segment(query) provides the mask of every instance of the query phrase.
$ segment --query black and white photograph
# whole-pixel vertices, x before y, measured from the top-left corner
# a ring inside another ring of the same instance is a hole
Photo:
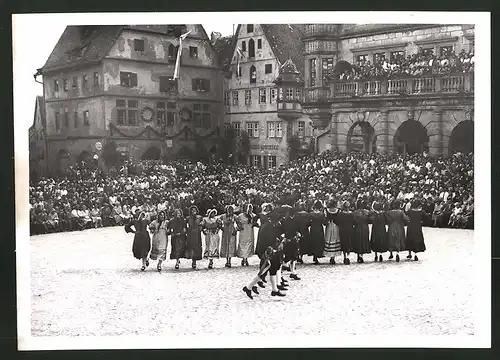
[[[19,350],[96,349],[413,347],[491,347],[490,92],[490,14],[475,12],[239,12],[233,13],[155,13],[13,14],[16,235]]]

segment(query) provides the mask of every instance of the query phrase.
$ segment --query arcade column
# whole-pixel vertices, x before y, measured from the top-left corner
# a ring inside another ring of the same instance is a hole
[[[444,155],[443,154],[443,109],[437,109],[433,111],[435,115],[435,120],[429,124],[428,128],[429,144],[428,142],[429,150],[429,154],[436,157]]]
[[[383,130],[381,133],[376,134],[377,138],[376,139],[376,144],[377,152],[383,154],[389,154],[392,148],[390,132],[390,126],[388,118],[388,110],[380,110],[380,117],[379,121]]]

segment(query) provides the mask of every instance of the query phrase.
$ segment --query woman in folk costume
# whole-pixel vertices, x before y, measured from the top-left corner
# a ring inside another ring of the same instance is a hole
[[[237,232],[236,217],[234,214],[234,209],[232,205],[227,205],[225,209],[226,213],[221,216],[222,228],[221,251],[220,250],[221,257],[226,257],[226,262],[225,267],[230,268],[231,266],[231,258],[236,256],[236,238]]]
[[[148,221],[145,218],[145,213],[138,210],[136,219],[132,220],[130,223],[125,226],[125,231],[128,233],[135,233],[132,248],[133,255],[136,259],[140,259],[142,263],[141,271],[145,271],[146,267],[149,266],[148,254],[151,248],[150,236],[147,230]],[[135,229],[132,229],[132,224]]]
[[[302,259],[303,255],[313,255],[311,248],[311,244],[309,227],[311,222],[310,213],[306,211],[306,203],[298,201],[296,205],[297,211],[295,218],[300,236],[299,245],[299,252],[300,256],[297,263],[303,263]]]
[[[409,221],[409,219],[405,213],[401,209],[401,204],[400,200],[395,200],[392,204],[392,209],[386,213],[388,226],[388,249],[391,253],[389,260],[393,258],[392,252],[396,252],[396,262],[400,262],[399,252],[405,250],[405,231],[404,227]]]
[[[352,251],[357,254],[357,263],[364,263],[363,254],[370,254],[371,252],[369,237],[369,220],[370,212],[366,208],[365,202],[362,200],[358,200],[357,205],[357,210],[353,212],[354,218],[354,223],[352,239]]]
[[[249,284],[242,289],[250,299],[253,299],[252,293],[259,294],[258,290],[256,285],[262,283],[261,278],[263,275],[269,271],[271,264],[271,258],[273,251],[273,247],[269,246],[264,253],[262,261],[257,274],[250,282]],[[277,296],[284,296],[284,294],[280,294],[282,295]]]
[[[291,272],[290,278],[294,280],[300,280],[296,273],[296,262],[298,258],[299,254],[299,248],[298,229],[296,221],[294,216],[292,216],[292,206],[284,205],[285,209],[285,213],[283,218],[281,219],[280,224],[281,227],[279,235],[283,234],[285,238],[283,245],[284,263],[290,263],[289,269]],[[282,280],[282,281],[286,286],[286,281]],[[281,279],[281,275],[279,278]]]
[[[337,224],[339,228],[339,238],[341,246],[342,251],[344,256],[344,265],[350,265],[350,260],[348,257],[351,251],[352,247],[351,241],[353,232],[354,220],[354,214],[350,210],[350,203],[346,200],[342,205],[342,209],[337,218]]]
[[[372,205],[372,212],[370,216],[372,225],[370,240],[371,244],[371,248],[375,253],[375,257],[374,261],[382,262],[383,260],[382,253],[388,252],[388,238],[386,226],[387,221],[387,217],[383,209],[383,205],[379,202],[375,201]]]
[[[198,213],[199,211],[197,207],[193,205],[189,209],[189,215],[186,220],[187,224],[187,238],[186,247],[185,258],[192,260],[192,268],[196,270],[196,261],[202,259],[202,242],[201,237],[202,223],[203,219]]]
[[[320,265],[318,258],[323,257],[323,253],[325,245],[325,235],[323,226],[326,224],[326,219],[325,214],[323,210],[324,206],[320,200],[316,200],[313,206],[313,210],[311,214],[311,221],[310,232],[314,265]]]
[[[157,266],[157,270],[160,272],[162,269],[162,262],[166,260],[167,249],[168,241],[168,222],[166,219],[166,214],[164,211],[160,211],[156,220],[152,221],[149,225],[149,228],[153,235],[152,240],[152,246],[150,256],[150,260],[158,260]]]
[[[337,207],[337,201],[332,200],[327,203],[326,216],[327,224],[326,226],[325,237],[324,256],[330,257],[330,264],[335,264],[335,257],[342,255],[341,246],[339,234],[339,228],[337,224],[339,215],[339,211]]]
[[[239,233],[238,240],[237,256],[242,259],[241,266],[249,266],[248,262],[248,258],[254,254],[254,227],[260,227],[257,223],[257,216],[253,212],[253,205],[249,203],[242,206],[242,211],[237,217],[237,221]]]
[[[219,258],[219,248],[220,242],[219,231],[222,227],[222,223],[217,217],[217,209],[209,209],[207,212],[207,217],[203,218],[202,226],[203,232],[205,236],[205,250],[204,257],[209,259],[208,269],[213,269],[213,258]]]
[[[426,221],[430,221],[429,215],[422,210],[422,206],[420,200],[416,199],[412,203],[411,209],[407,213],[409,220],[409,224],[407,228],[406,241],[406,247],[409,252],[409,254],[407,258],[412,259],[411,251],[415,253],[414,260],[418,261],[417,253],[426,251],[426,249],[422,229],[422,224]]]
[[[179,269],[180,265],[180,259],[184,257],[185,255],[187,239],[186,236],[187,228],[187,224],[180,209],[176,209],[174,212],[175,214],[174,218],[168,223],[169,234],[171,234],[171,253],[170,258],[176,260],[175,269]]]

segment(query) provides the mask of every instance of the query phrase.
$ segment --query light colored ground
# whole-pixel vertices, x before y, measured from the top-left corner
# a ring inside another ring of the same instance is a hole
[[[140,272],[140,262],[132,257],[131,249],[133,236],[119,227],[31,237],[32,321],[33,336],[146,335],[193,335],[210,333],[214,335],[244,335],[281,334],[285,328],[294,328],[295,334],[343,334],[418,335],[473,334],[474,330],[472,320],[474,277],[471,257],[474,247],[473,231],[446,229],[424,229],[427,251],[419,256],[420,262],[406,261],[406,252],[400,264],[390,261],[375,263],[372,255],[365,257],[365,264],[355,264],[355,255],[351,255],[351,265],[327,265],[310,265],[311,258],[305,257],[306,264],[298,268],[302,281],[290,283],[290,289],[284,298],[271,297],[269,285],[252,301],[240,290],[256,273],[259,260],[255,255],[249,261],[251,266],[242,268],[239,259],[233,259],[233,268],[227,270],[222,259],[215,262],[216,269],[207,270],[207,261],[199,262],[198,269],[193,271],[188,260],[183,260],[180,270],[173,270],[174,261],[166,260],[163,273],[157,273],[154,261],[146,272]]]

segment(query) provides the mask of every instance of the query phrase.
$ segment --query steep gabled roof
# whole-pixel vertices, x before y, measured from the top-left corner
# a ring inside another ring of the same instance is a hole
[[[157,33],[167,35],[172,35],[172,32],[181,31],[180,29],[173,29],[182,25],[114,25],[92,26],[79,26],[67,26],[62,35],[42,69],[42,73],[64,67],[94,62],[98,62],[107,55],[122,31],[127,29],[131,30]],[[200,25],[206,41],[212,45],[202,25]]]
[[[46,122],[44,121],[46,120],[45,115],[45,101],[43,97],[44,96],[36,96],[36,100],[32,128],[34,129],[35,127],[37,115],[38,111],[40,113],[40,117],[41,125],[45,127]]]
[[[216,40],[213,46],[217,54],[219,65],[223,71],[228,71],[230,67],[233,53],[234,49],[236,36],[228,36],[224,37],[221,37]]]
[[[274,54],[282,65],[290,58],[291,58],[298,68],[301,74],[303,74],[304,62],[303,53],[304,47],[302,39],[303,35],[303,25],[297,24],[259,24],[261,27],[272,49]],[[241,24],[238,24],[236,34],[238,34],[241,28]],[[234,43],[237,40],[235,35]]]
[[[42,73],[71,65],[75,65],[99,61],[107,54],[116,40],[124,26],[114,25],[107,26],[67,26],[42,69]]]

